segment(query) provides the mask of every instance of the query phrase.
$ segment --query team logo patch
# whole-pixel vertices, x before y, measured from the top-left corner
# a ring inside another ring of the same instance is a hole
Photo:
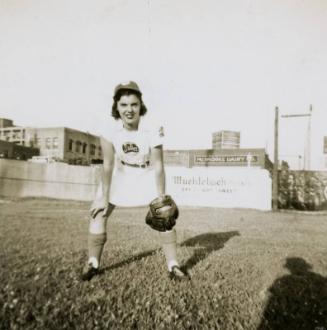
[[[139,148],[135,143],[131,142],[127,142],[122,145],[122,151],[123,149],[124,153],[128,153],[132,152],[137,153],[139,152]]]

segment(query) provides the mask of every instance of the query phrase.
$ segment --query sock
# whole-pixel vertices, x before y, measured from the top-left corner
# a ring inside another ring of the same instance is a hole
[[[88,236],[88,243],[89,259],[89,263],[91,263],[94,268],[98,268],[99,266],[103,248],[107,240],[107,235],[106,233],[98,234],[89,233]]]
[[[176,231],[177,230],[173,229],[171,231],[161,232],[160,233],[159,232],[162,245],[162,248],[164,252],[168,269],[170,271],[172,270],[173,266],[178,266],[177,257],[177,238]]]

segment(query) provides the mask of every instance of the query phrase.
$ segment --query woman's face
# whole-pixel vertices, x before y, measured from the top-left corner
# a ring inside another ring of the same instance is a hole
[[[141,102],[137,96],[133,94],[129,94],[131,95],[123,95],[117,103],[117,109],[119,113],[121,119],[125,128],[133,130],[138,128],[140,117]]]

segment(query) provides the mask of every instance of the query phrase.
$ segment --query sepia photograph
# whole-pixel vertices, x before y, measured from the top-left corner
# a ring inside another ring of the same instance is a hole
[[[0,0],[0,329],[44,330],[49,329],[232,330],[327,330],[327,2],[323,0],[177,0]]]

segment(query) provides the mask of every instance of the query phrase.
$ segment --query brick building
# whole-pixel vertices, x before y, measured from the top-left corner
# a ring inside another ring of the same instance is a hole
[[[38,148],[40,156],[48,157],[60,161],[66,162],[72,164],[76,164],[87,165],[93,163],[99,163],[102,159],[102,155],[99,137],[95,135],[69,128],[64,127],[44,128],[26,127],[14,126],[12,121],[7,119],[2,119],[0,122],[0,140],[11,142],[16,145],[34,148]]]

